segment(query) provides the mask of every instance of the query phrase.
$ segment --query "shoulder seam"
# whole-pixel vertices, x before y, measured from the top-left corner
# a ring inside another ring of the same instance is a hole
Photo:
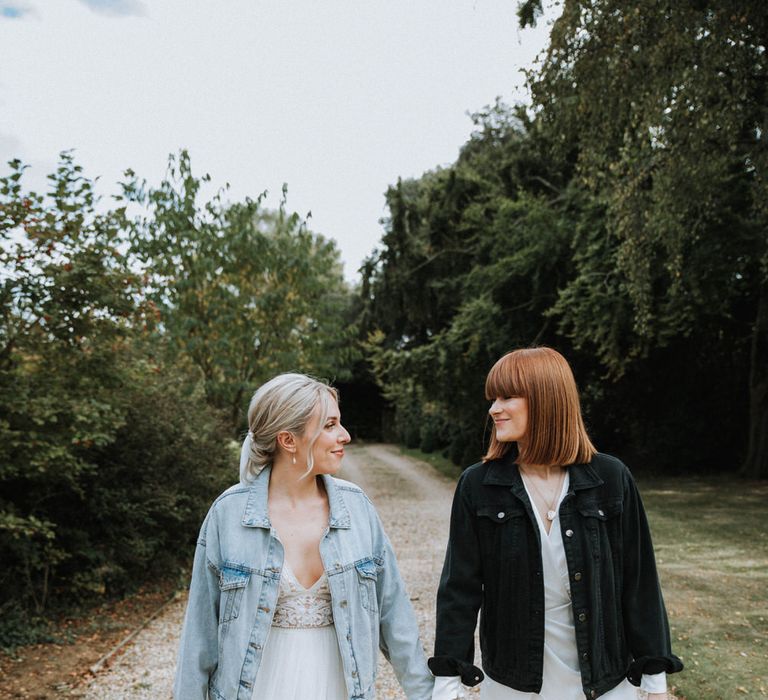
[[[251,489],[247,486],[243,486],[233,490],[229,490],[219,495],[215,500],[212,505],[212,507],[216,506],[219,502],[226,498],[230,496],[246,493]]]

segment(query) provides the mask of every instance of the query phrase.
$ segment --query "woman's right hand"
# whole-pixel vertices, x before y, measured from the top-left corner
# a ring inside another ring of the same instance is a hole
[[[460,676],[451,677],[447,676],[436,676],[432,696],[432,700],[463,700],[465,696]]]

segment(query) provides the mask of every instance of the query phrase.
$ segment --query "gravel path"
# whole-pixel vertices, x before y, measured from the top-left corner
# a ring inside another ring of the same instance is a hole
[[[402,455],[395,446],[371,445],[349,446],[340,476],[361,486],[375,503],[398,557],[399,565],[418,617],[425,649],[431,654],[434,637],[434,600],[447,538],[449,512],[454,485],[452,481],[437,473],[430,465]],[[132,643],[119,655],[81,692],[86,700],[153,700],[170,698],[176,653],[186,600],[182,596],[137,635]],[[382,656],[377,687],[379,700],[405,699],[390,667]]]
[[[363,488],[375,504],[396,552],[399,566],[419,621],[422,643],[430,656],[434,643],[435,597],[447,541],[449,518],[454,482],[438,473],[428,464],[401,454],[396,447],[385,445],[366,445],[351,452],[345,460],[342,477],[354,482]],[[380,656],[376,695],[380,700],[405,699],[390,665]]]

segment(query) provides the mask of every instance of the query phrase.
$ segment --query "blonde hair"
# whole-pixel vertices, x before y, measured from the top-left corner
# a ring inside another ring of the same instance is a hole
[[[250,450],[240,469],[241,482],[251,481],[267,466],[271,465],[277,451],[277,436],[280,432],[287,431],[298,437],[303,436],[314,413],[319,409],[318,428],[309,441],[308,462],[305,476],[311,472],[313,465],[312,448],[327,419],[332,399],[338,401],[338,391],[321,380],[300,373],[286,373],[276,376],[257,389],[249,403],[248,416]]]
[[[521,448],[516,462],[526,464],[563,465],[589,462],[597,451],[587,433],[582,417],[577,386],[569,364],[563,356],[552,348],[538,347],[515,350],[506,354],[497,361],[487,375],[485,386],[486,399],[493,400],[499,397],[520,396],[528,401],[528,423],[525,441]],[[488,451],[482,461],[501,458],[510,448],[511,443],[498,440],[494,426]]]

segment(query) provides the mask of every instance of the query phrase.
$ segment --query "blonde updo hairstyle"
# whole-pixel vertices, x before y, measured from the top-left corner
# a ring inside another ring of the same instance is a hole
[[[326,421],[332,401],[338,401],[338,391],[321,380],[300,373],[287,373],[278,375],[261,386],[254,394],[249,404],[248,419],[250,446],[246,459],[241,461],[240,480],[244,483],[250,482],[266,467],[272,464],[278,448],[277,437],[280,432],[287,431],[297,437],[303,437],[315,412],[319,412],[316,432],[310,436],[306,471],[302,479],[311,472],[313,465],[312,448]]]

